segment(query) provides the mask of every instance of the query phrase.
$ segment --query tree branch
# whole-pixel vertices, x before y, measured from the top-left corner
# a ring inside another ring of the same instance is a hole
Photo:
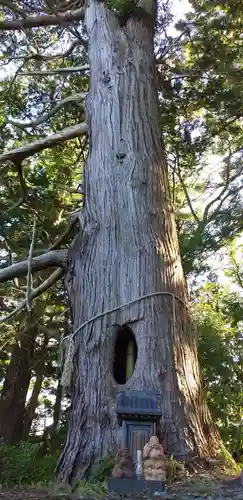
[[[32,259],[32,272],[37,272],[46,269],[50,267],[60,267],[64,269],[66,265],[67,259],[67,250],[57,250],[55,251],[51,251],[41,255]],[[27,259],[0,269],[0,283],[5,282],[14,278],[26,275],[28,271],[28,261]]]
[[[231,165],[230,162],[230,158],[232,155],[231,154],[229,158],[228,158],[226,171],[227,179],[226,183],[221,190],[218,195],[207,204],[204,211],[203,215],[203,219],[202,221],[204,225],[208,222],[208,217],[210,208],[218,201],[220,201],[219,205],[216,209],[214,213],[215,214],[218,210],[224,201],[230,196],[230,192],[228,193],[225,192],[228,190],[230,183],[234,182],[242,173],[243,167],[242,167],[240,171],[235,174],[230,178],[229,177],[230,169]],[[210,215],[209,220],[213,217],[211,216]],[[227,195],[223,197],[224,193]],[[242,188],[241,186],[240,189]]]
[[[88,129],[86,122],[80,124],[68,127],[56,134],[51,135],[37,141],[34,141],[31,143],[26,144],[16,149],[8,151],[0,155],[0,163],[7,161],[15,162],[17,158],[22,160],[28,157],[45,149],[53,147],[58,144],[75,138],[87,133]]]
[[[230,191],[226,192],[225,196],[222,198],[217,206],[214,210],[212,214],[207,218],[207,223],[210,222],[211,222],[211,220],[215,218],[215,216],[219,213],[220,209],[225,201],[233,194],[234,196],[238,194],[237,193],[241,192],[242,190],[243,185],[242,184],[236,188],[233,193]],[[219,201],[218,199],[215,199],[214,202]]]
[[[32,290],[29,296],[29,300],[31,301],[43,293],[56,283],[63,275],[64,274],[64,270],[63,268],[59,268],[53,272],[44,282],[35,289]],[[14,316],[26,308],[27,305],[26,298],[18,307],[7,316],[0,318],[0,324],[6,322]]]
[[[54,6],[53,1],[47,0],[45,0],[50,10],[51,11],[47,13],[51,13],[57,16],[59,12],[64,12],[68,10],[69,10],[69,6],[73,6],[72,0],[63,6],[62,5],[58,5],[58,9]],[[68,31],[82,42],[83,45],[87,50],[88,46],[87,41],[82,38],[74,22],[72,26],[68,25]],[[82,3],[84,3],[84,0],[83,1]]]
[[[237,261],[233,253],[234,252],[231,252],[230,257],[230,261],[232,265],[233,269],[233,276],[235,279],[237,283],[242,289],[243,291],[243,276],[241,272],[240,266]]]
[[[83,65],[79,66],[67,67],[61,68],[57,68],[50,70],[36,71],[26,72],[22,72],[21,75],[28,76],[48,76],[58,74],[68,74],[76,72],[81,72],[90,70],[90,69],[89,65]]]
[[[34,120],[29,122],[25,123],[18,122],[14,120],[7,120],[7,122],[6,122],[18,127],[18,128],[23,129],[30,128],[28,127],[34,128],[45,122],[57,113],[59,110],[61,108],[67,104],[79,101],[80,100],[84,100],[87,94],[88,93],[78,93],[67,97],[58,102],[56,106],[53,107],[50,111]]]
[[[71,217],[67,226],[64,231],[57,239],[49,248],[48,251],[51,251],[56,249],[59,247],[66,237],[70,232],[72,228],[77,221],[78,220],[78,216],[76,213],[75,215]]]
[[[32,234],[32,238],[30,246],[27,264],[28,266],[27,275],[27,279],[26,300],[26,308],[29,313],[31,310],[30,301],[29,299],[31,294],[33,282],[32,275],[32,265],[33,253],[36,235],[36,217],[34,217],[34,220]]]
[[[21,56],[22,55],[12,57],[11,60],[23,60],[26,62],[33,60],[38,61],[47,61],[59,58],[64,58],[70,56],[75,47],[82,45],[82,40],[78,39],[75,39],[66,50],[65,52],[61,52],[59,53],[46,55],[44,54],[34,53],[29,55]]]
[[[10,20],[5,19],[5,20],[0,21],[0,30],[18,30],[46,26],[69,24],[75,21],[80,21],[84,19],[85,11],[85,7],[78,8],[79,9],[62,13],[58,13],[57,15],[40,15],[33,17],[29,17],[24,19]]]
[[[171,42],[173,43],[169,43],[169,46],[162,55],[161,53],[158,58],[158,52],[156,56],[155,64],[159,65],[164,63],[165,61],[165,57],[169,52],[169,56],[170,58],[173,54],[178,48],[178,46],[176,45],[182,38],[186,33],[188,33],[189,26],[187,26],[183,32],[175,39]],[[171,50],[173,49],[173,51]],[[171,52],[172,51],[172,54]]]
[[[177,174],[179,178],[184,194],[189,208],[194,219],[198,224],[200,223],[200,219],[198,217],[192,205],[191,199],[190,199],[186,185],[182,177],[181,172],[179,166],[176,171]]]

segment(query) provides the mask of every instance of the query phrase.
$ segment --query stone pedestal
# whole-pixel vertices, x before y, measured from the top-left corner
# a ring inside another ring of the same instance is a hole
[[[133,493],[137,493],[148,492],[151,494],[159,493],[163,493],[165,490],[165,485],[163,481],[155,481],[157,480],[152,481],[148,480],[126,479],[108,478],[108,491],[115,493],[122,496],[129,495]]]

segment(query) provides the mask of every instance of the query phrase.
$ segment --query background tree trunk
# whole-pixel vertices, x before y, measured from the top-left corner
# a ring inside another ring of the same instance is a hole
[[[37,372],[36,374],[36,378],[30,399],[27,406],[25,410],[22,436],[21,440],[26,440],[28,439],[32,424],[33,420],[35,416],[36,409],[38,405],[38,400],[40,393],[44,376],[44,372]]]
[[[48,338],[45,334],[43,343],[37,357],[35,355],[35,361],[34,366],[36,378],[30,399],[25,409],[23,428],[22,436],[22,440],[26,440],[28,439],[32,424],[36,411],[38,405],[38,401],[42,386],[43,380],[44,380],[45,370],[46,356],[47,354]]]
[[[63,393],[63,388],[59,380],[57,388],[55,402],[53,410],[53,419],[52,430],[52,434],[57,434],[57,433],[59,430],[61,418],[61,409]]]
[[[91,84],[87,107],[91,145],[90,157],[85,170],[85,201],[82,233],[76,239],[69,253],[69,271],[65,280],[71,304],[74,330],[86,321],[100,313],[147,295],[162,291],[164,295],[139,300],[91,322],[77,334],[71,410],[67,440],[57,468],[58,478],[73,483],[87,474],[93,462],[102,456],[114,451],[117,439],[117,426],[114,408],[116,391],[122,388],[142,390],[147,389],[157,390],[161,396],[162,417],[161,424],[163,440],[166,451],[182,459],[190,454],[209,455],[217,449],[219,437],[202,398],[196,344],[189,323],[186,287],[181,264],[173,210],[170,199],[166,161],[161,147],[153,47],[154,17],[142,10],[130,18],[122,30],[116,18],[107,10],[102,2],[90,0],[86,13],[86,24],[89,36],[89,55],[91,70]],[[134,373],[124,386],[117,386],[112,373],[116,324],[129,325],[135,335],[138,351]]]
[[[4,382],[3,388],[1,393],[0,406],[0,435],[5,442],[12,444],[19,442],[22,438],[26,399],[31,378],[31,365],[33,358],[35,339],[38,331],[36,325],[31,324],[25,330],[18,335],[18,339],[13,346],[11,358]]]

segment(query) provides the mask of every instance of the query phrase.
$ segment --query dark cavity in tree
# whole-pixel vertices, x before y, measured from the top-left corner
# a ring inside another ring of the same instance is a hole
[[[137,358],[137,345],[136,340],[134,334],[132,330],[129,326],[125,325],[121,326],[117,324],[116,331],[116,336],[114,349],[113,370],[113,375],[116,382],[121,385],[125,384],[127,380],[131,377],[134,371]]]

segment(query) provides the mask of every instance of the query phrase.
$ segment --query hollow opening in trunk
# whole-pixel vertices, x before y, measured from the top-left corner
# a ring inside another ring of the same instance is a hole
[[[116,335],[114,351],[113,370],[113,375],[115,380],[117,384],[124,385],[126,382],[132,375],[134,371],[137,358],[137,346],[135,337],[133,332],[131,328],[126,325],[121,326],[117,326],[116,331]]]

